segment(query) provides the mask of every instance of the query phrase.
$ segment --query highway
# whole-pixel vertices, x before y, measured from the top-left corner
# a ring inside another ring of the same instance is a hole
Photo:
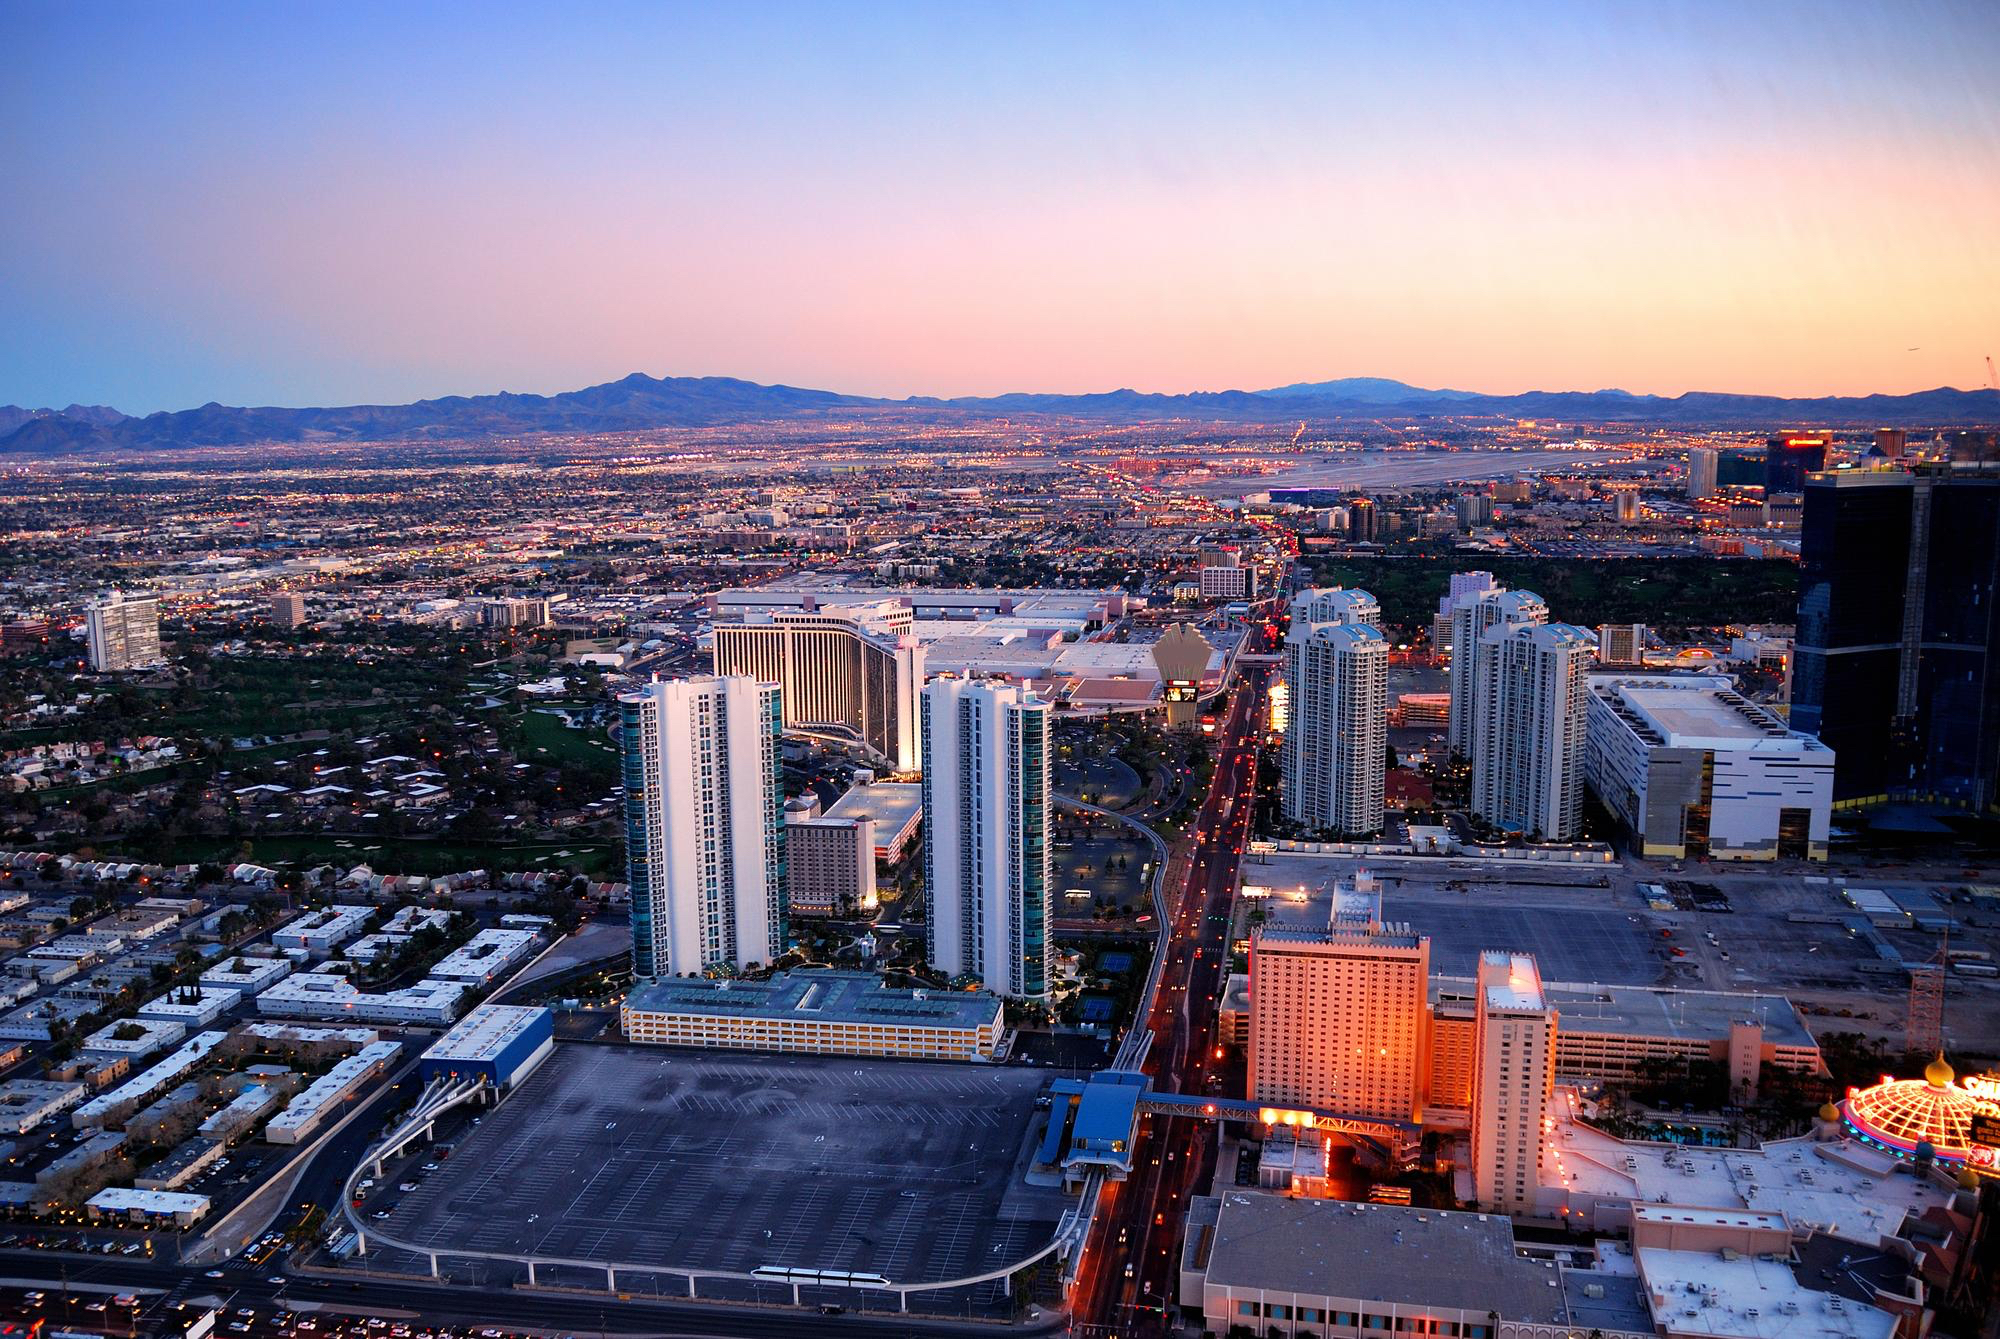
[[[1215,777],[1177,858],[1169,893],[1173,902],[1159,987],[1144,1025],[1154,1037],[1145,1067],[1157,1090],[1205,1094],[1217,1069],[1215,1028],[1228,960],[1227,936],[1238,871],[1253,809],[1259,733],[1264,715],[1265,671],[1247,671],[1216,734]],[[1072,1334],[1163,1334],[1178,1282],[1177,1250],[1189,1196],[1203,1184],[1213,1152],[1213,1126],[1145,1116],[1135,1144],[1132,1178],[1107,1184],[1071,1293]]]

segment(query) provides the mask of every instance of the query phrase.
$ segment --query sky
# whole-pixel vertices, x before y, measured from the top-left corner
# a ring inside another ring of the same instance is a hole
[[[1812,3],[1099,4],[137,4],[0,1],[0,404],[106,403],[134,413],[199,405],[392,403],[434,395],[570,389],[627,375],[722,375],[879,395],[1254,388],[1359,374],[1494,393],[1539,389],[1855,394],[1983,384],[2000,325],[2000,5]]]

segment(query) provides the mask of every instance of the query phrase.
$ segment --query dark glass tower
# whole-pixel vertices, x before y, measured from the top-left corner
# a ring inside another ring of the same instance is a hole
[[[1802,492],[1808,475],[1824,469],[1828,440],[1826,436],[1788,436],[1768,439],[1765,457],[1764,484],[1766,499],[1778,493],[1796,494]]]
[[[2000,666],[1994,658],[1996,591],[2000,591],[2000,474],[1931,467],[1914,474],[1897,471],[1844,471],[1814,475],[1805,483],[1800,586],[1792,693],[1791,726],[1821,738],[1836,754],[1835,803],[1854,806],[1900,796],[1985,811],[2000,806]]]

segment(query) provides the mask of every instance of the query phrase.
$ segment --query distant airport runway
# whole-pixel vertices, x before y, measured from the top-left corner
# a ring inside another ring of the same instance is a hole
[[[1518,451],[1474,450],[1438,453],[1396,452],[1349,452],[1270,474],[1219,479],[1196,484],[1194,490],[1213,496],[1233,496],[1276,489],[1312,487],[1350,489],[1361,491],[1509,477],[1519,473],[1559,469],[1604,458],[1603,453],[1579,450]]]

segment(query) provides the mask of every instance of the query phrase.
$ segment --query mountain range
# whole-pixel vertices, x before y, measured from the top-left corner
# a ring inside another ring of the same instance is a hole
[[[607,433],[795,419],[835,412],[875,412],[928,418],[989,419],[1047,414],[1115,422],[1165,421],[1262,422],[1490,417],[1587,423],[1759,429],[1896,426],[1933,428],[2000,424],[2000,391],[1946,388],[1892,396],[1796,398],[1693,392],[1669,398],[1614,389],[1497,395],[1419,387],[1388,379],[1359,377],[1258,390],[1158,394],[1125,389],[1082,395],[1017,393],[987,397],[883,399],[724,378],[657,378],[636,372],[618,381],[548,396],[510,393],[447,397],[406,404],[313,408],[235,407],[212,403],[188,410],[129,416],[105,406],[72,405],[59,411],[0,406],[0,455],[36,456],[267,443],[472,439],[500,436]]]

